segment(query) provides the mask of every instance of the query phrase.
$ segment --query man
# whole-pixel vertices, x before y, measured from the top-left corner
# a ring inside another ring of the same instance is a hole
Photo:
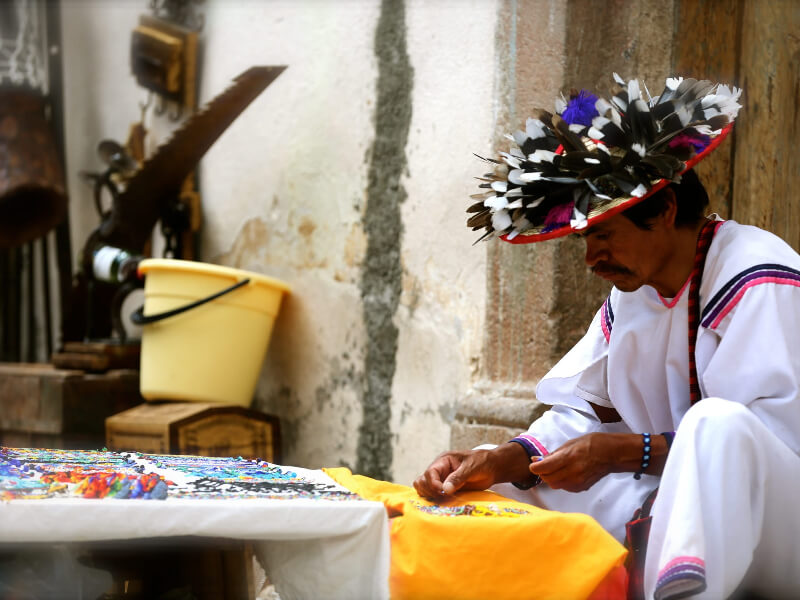
[[[719,600],[747,588],[768,597],[800,597],[800,516],[793,502],[800,488],[800,257],[777,237],[756,228],[702,217],[709,198],[691,168],[723,140],[737,114],[739,91],[692,80],[669,80],[662,96],[644,102],[634,79],[610,102],[592,97],[589,111],[583,92],[558,108],[559,117],[544,113],[514,138],[520,148],[501,155],[496,172],[484,178],[491,191],[478,198],[471,224],[509,241],[537,241],[576,232],[586,241],[586,265],[615,285],[584,337],[539,383],[537,397],[553,407],[522,434],[502,446],[441,454],[413,484],[421,496],[438,497],[466,489],[488,489],[550,509],[590,514],[621,541],[626,523],[656,487],[643,579],[645,597],[659,600],[698,595]]]

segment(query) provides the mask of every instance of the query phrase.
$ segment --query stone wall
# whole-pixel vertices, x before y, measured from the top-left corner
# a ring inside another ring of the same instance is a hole
[[[518,246],[494,242],[487,246],[487,290],[486,323],[480,379],[459,405],[450,440],[454,448],[467,448],[483,442],[500,443],[524,429],[545,409],[535,398],[535,384],[580,337],[609,290],[607,284],[590,274],[583,261],[583,243],[578,239],[564,238],[546,243]],[[613,83],[612,72],[661,84],[672,69],[673,3],[656,0],[633,2],[596,0],[509,2],[498,24],[498,47],[507,55],[510,74],[499,97],[508,107],[498,125],[497,145],[504,144],[499,132],[521,128],[530,109],[540,107],[551,110],[556,95],[573,87],[607,91]]]

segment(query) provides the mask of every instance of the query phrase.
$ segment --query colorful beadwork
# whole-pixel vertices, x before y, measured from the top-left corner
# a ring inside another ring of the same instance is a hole
[[[494,504],[467,504],[455,506],[437,505],[429,505],[415,502],[411,502],[415,507],[422,512],[432,515],[450,517],[464,516],[477,517],[518,517],[529,514],[529,511],[521,508],[511,507],[500,507]]]
[[[24,449],[0,447],[0,500],[35,499],[59,496],[103,499],[164,499],[169,498],[229,499],[233,498],[268,499],[360,500],[359,496],[336,484],[326,477],[302,476],[293,470],[263,461],[239,458],[144,454],[135,452],[121,453],[106,451],[75,451],[51,449]]]

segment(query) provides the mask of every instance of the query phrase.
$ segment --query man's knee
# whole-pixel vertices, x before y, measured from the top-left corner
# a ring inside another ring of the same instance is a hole
[[[685,415],[678,428],[678,434],[682,437],[687,434],[704,433],[712,432],[715,438],[720,439],[716,436],[738,435],[750,429],[754,415],[742,404],[716,397],[710,397],[702,400],[691,407]]]

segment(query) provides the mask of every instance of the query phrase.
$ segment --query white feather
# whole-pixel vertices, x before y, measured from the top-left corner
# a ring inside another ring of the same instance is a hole
[[[584,229],[588,224],[586,216],[578,210],[574,208],[573,213],[573,217],[570,221],[570,225],[573,229],[578,230]]]
[[[638,79],[633,79],[628,82],[628,103],[641,98],[641,94]]]
[[[600,160],[592,158],[585,158],[584,161],[585,163],[592,164],[600,164]]]
[[[491,187],[494,191],[502,193],[505,193],[507,190],[507,182],[505,181],[495,181],[491,183]]]
[[[646,153],[646,149],[643,144],[637,143],[633,143],[631,147],[632,150],[637,153],[640,157],[644,157]],[[494,189],[494,184],[492,186]]]
[[[590,127],[588,131],[588,135],[591,139],[600,140],[604,137],[604,134],[599,130],[594,127]]]
[[[613,73],[613,77],[616,82],[617,83],[622,86],[626,86],[626,82],[622,79],[618,73],[614,72]]]
[[[605,116],[608,111],[612,109],[612,104],[603,98],[598,98],[595,104],[595,108],[600,116]]]
[[[494,230],[502,231],[506,229],[512,225],[512,221],[510,216],[506,210],[500,210],[492,215],[492,226]]]
[[[517,158],[512,156],[508,153],[504,152],[500,152],[501,155],[506,163],[511,167],[515,169],[520,168],[520,160]]]
[[[653,98],[650,93],[645,82],[643,80],[642,84],[644,87],[646,94],[647,94],[648,102],[652,107],[653,103]]]
[[[529,138],[533,140],[546,136],[546,130],[544,124],[540,119],[528,118],[526,122],[526,133]]]
[[[483,203],[485,207],[495,210],[500,210],[506,208],[508,205],[508,200],[503,196],[495,196],[487,199]]]
[[[639,184],[638,186],[631,191],[631,196],[636,197],[641,197],[645,195],[647,191],[647,189],[643,184]]]
[[[508,181],[516,185],[522,185],[526,182],[521,179],[521,175],[525,172],[521,169],[514,169],[508,173]]]
[[[606,125],[611,122],[608,118],[601,116],[595,116],[592,121],[592,126],[598,129],[602,129]]]
[[[533,152],[533,153],[528,156],[528,160],[534,163],[540,164],[538,163],[545,162],[552,163],[556,155],[554,152],[546,150],[540,149]]]
[[[524,182],[530,182],[539,180],[542,177],[542,173],[537,171],[538,172],[524,172],[519,178]]]
[[[509,210],[512,210],[523,207],[523,203],[521,198],[507,204],[506,208]]]
[[[666,78],[666,86],[670,91],[675,91],[683,80],[683,77],[679,77],[675,78]]]

